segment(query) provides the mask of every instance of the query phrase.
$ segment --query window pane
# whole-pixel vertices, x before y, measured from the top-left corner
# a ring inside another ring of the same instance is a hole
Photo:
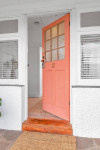
[[[6,21],[0,21],[0,34],[9,33],[17,33],[18,31],[18,20],[8,20]]]
[[[46,51],[50,50],[50,40],[48,41],[46,41]]]
[[[63,22],[59,24],[59,35],[66,33],[65,32],[65,22]]]
[[[8,40],[10,41],[0,41],[0,79],[17,79],[18,77],[18,40],[10,40],[12,41]]]
[[[53,27],[52,28],[52,37],[56,37],[57,35],[57,25]]]
[[[46,52],[46,61],[51,61],[51,50],[50,52]]]
[[[100,12],[90,12],[86,13],[82,13],[80,14],[81,22],[80,21],[81,27],[87,27],[100,26]]]
[[[82,35],[81,38],[81,79],[100,79],[100,36],[99,34],[97,35]]]
[[[46,40],[49,40],[50,38],[50,29],[46,31]]]
[[[57,50],[53,50],[52,53],[52,61],[57,60]]]
[[[65,57],[65,48],[60,48],[58,51],[59,56],[59,60],[66,58]]]
[[[65,40],[64,35],[62,35],[58,37],[58,47],[62,47],[65,46]]]
[[[52,49],[56,49],[57,47],[57,38],[53,38],[52,41]]]

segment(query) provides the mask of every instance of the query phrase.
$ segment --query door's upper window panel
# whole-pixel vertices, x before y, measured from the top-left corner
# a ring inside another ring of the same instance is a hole
[[[57,24],[56,26],[52,27],[52,38],[55,37],[57,37]]]
[[[53,61],[60,60],[65,58],[65,22],[61,22],[61,23],[54,26],[47,30],[46,29],[45,36],[45,57],[47,62],[49,61]]]
[[[64,47],[65,45],[65,40],[64,35],[62,35],[58,37],[58,47]]]
[[[57,59],[57,50],[53,50],[52,53],[52,61],[58,60]]]
[[[66,33],[65,32],[65,22],[63,22],[59,24],[59,35]]]
[[[14,33],[17,33],[18,31],[18,20],[7,20],[5,21],[0,21],[0,34]]]
[[[51,51],[47,52],[46,53],[46,61],[51,61]]]
[[[53,38],[52,41],[52,49],[57,49],[57,38]]]
[[[50,38],[50,29],[46,31],[46,40],[49,40]]]
[[[65,58],[65,48],[60,48],[58,51],[59,56],[59,60],[61,60]]]
[[[50,49],[50,40],[46,41],[46,51],[49,51]]]
[[[80,16],[80,26],[83,27],[91,27],[100,26],[100,11],[98,12],[93,12],[81,13]]]

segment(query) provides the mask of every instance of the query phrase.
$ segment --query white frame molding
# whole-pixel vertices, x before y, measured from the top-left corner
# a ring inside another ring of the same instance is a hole
[[[95,31],[100,30],[100,26],[88,27],[81,27],[80,24],[81,20],[80,15],[82,13],[97,12],[100,11],[100,7],[95,7],[97,8],[90,8],[78,9],[77,12],[77,31],[79,32],[83,31],[81,32],[86,31]]]
[[[71,40],[69,41],[73,40],[73,36],[71,32],[72,28],[73,28],[72,21],[73,21],[72,16],[74,13],[73,14],[72,10],[63,10],[59,11],[60,10],[56,11],[48,12],[46,10],[46,13],[50,15],[51,14],[59,13],[57,14],[66,13],[64,12],[69,13],[70,13],[70,25],[71,23],[70,28],[70,38]],[[72,85],[71,80],[70,81],[70,122],[72,125],[73,119],[72,115],[73,117],[73,110],[72,106],[73,108],[72,95]],[[29,13],[27,16],[28,18],[33,17],[45,16],[45,12],[40,12],[42,13],[33,13],[29,15]],[[70,61],[70,79],[71,79],[71,73],[73,69],[71,66],[71,58]],[[70,54],[71,53],[73,53],[71,51],[74,51],[72,50],[73,46],[72,47],[70,42]],[[28,88],[28,77],[27,79],[27,90]],[[28,95],[28,89],[27,91],[27,97]],[[28,68],[27,70],[27,75],[28,73]],[[28,103],[26,107],[28,108]]]
[[[0,21],[16,20],[18,20],[18,32],[16,33],[9,33],[5,34],[4,32],[4,34],[0,34],[0,41],[7,40],[18,40],[18,79],[0,79],[0,84],[3,85],[24,85],[25,83],[25,74],[23,77],[23,62],[22,64],[23,58],[23,54],[25,53],[24,50],[22,43],[23,43],[22,39],[22,35],[23,36],[21,32],[22,28],[20,25],[21,23],[21,17],[11,17],[9,18],[0,18]]]
[[[81,66],[81,62],[80,60],[81,56],[80,51],[80,35],[93,34],[99,34],[100,32],[100,26],[88,27],[82,27],[81,29],[80,24],[80,19],[81,21],[80,15],[81,13],[96,12],[100,11],[100,7],[95,7],[97,8],[86,8],[78,9],[77,12],[77,24],[76,22],[77,26],[77,34],[76,32],[77,36],[77,47],[76,45],[77,51],[76,50],[77,56],[77,65],[76,63],[77,67],[77,76],[76,81],[77,79],[77,85],[90,86],[99,86],[100,84],[100,80],[98,79],[81,79],[80,77],[81,69],[80,71]]]

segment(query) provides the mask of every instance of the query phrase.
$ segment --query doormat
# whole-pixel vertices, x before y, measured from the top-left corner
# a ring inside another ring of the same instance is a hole
[[[31,132],[25,131],[25,133],[24,131],[20,137],[19,137],[15,143],[10,149],[11,150],[76,150],[76,138],[72,136],[63,135],[55,134],[44,133],[36,132]]]

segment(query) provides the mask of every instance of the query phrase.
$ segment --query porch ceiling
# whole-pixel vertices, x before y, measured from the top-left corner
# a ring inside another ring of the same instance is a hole
[[[0,17],[14,16],[16,15],[27,14],[31,14],[49,12],[53,12],[60,11],[69,10],[73,8],[79,8],[80,6],[84,7],[93,6],[94,8],[95,4],[97,6],[99,6],[100,2],[100,0],[8,0],[10,1],[6,0],[0,0]],[[87,5],[88,4],[90,5]]]

